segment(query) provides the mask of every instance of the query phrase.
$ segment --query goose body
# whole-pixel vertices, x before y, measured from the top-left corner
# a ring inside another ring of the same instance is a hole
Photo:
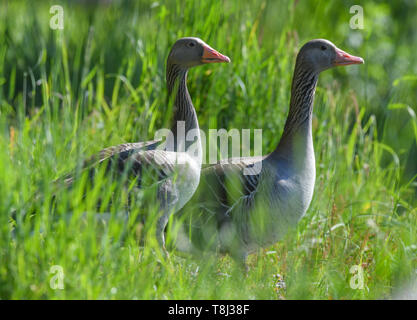
[[[294,72],[289,113],[281,139],[275,150],[266,156],[229,159],[202,169],[200,185],[192,200],[179,213],[186,216],[185,223],[190,243],[178,245],[178,249],[206,250],[210,249],[231,254],[234,258],[244,261],[248,254],[275,243],[282,238],[290,227],[294,227],[306,212],[312,199],[316,174],[312,132],[312,113],[314,96],[319,73],[334,66],[358,63],[364,63],[361,58],[352,56],[335,47],[330,41],[319,39],[306,43],[301,49],[298,55]]]
[[[145,142],[129,143],[108,147],[86,161],[84,168],[93,173],[100,164],[105,164],[109,170],[117,178],[127,174],[126,187],[134,179],[136,192],[140,192],[145,188],[155,187],[160,209],[160,215],[157,222],[156,237],[166,253],[165,246],[164,229],[171,214],[181,209],[193,195],[199,183],[202,159],[202,147],[197,116],[187,88],[187,75],[190,68],[207,63],[222,62],[230,62],[229,58],[219,53],[198,38],[187,37],[177,40],[171,50],[167,60],[166,78],[169,95],[173,97],[174,105],[174,115],[170,132],[173,139],[164,141],[160,139]],[[68,176],[63,179],[68,184],[72,184],[74,176]],[[178,132],[178,125],[181,124],[185,132]]]

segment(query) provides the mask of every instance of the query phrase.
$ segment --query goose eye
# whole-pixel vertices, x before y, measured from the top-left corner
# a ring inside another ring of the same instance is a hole
[[[322,45],[321,48],[322,51],[325,51],[327,49],[326,46]]]
[[[188,47],[194,47],[195,46],[195,42],[190,42],[189,44],[188,42]]]

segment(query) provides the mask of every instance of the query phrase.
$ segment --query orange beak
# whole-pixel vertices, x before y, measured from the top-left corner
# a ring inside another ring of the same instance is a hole
[[[226,56],[221,54],[209,46],[208,45],[204,45],[204,49],[202,57],[202,62],[205,63],[217,63],[224,62],[228,63],[232,60]]]
[[[364,62],[364,60],[360,57],[354,56],[347,53],[340,49],[336,48],[336,57],[334,61],[334,65],[337,66],[344,65],[359,64],[363,64]]]

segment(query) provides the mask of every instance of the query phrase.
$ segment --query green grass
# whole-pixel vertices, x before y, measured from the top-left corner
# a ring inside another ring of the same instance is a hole
[[[1,1],[0,6],[0,263],[0,299],[278,299],[364,299],[387,298],[414,274],[417,264],[417,146],[417,67],[415,27],[417,12],[414,0],[389,4],[377,1],[364,4],[365,30],[349,29],[349,9],[356,1],[203,1],[194,3],[181,1],[115,1],[107,5],[87,6],[75,1]],[[172,253],[171,261],[164,260],[153,238],[146,232],[144,247],[138,240],[139,229],[133,224],[134,217],[141,209],[135,209],[127,222],[119,218],[126,194],[118,194],[107,223],[97,222],[94,211],[99,196],[110,199],[117,182],[110,183],[101,175],[96,186],[86,186],[83,179],[71,190],[60,190],[58,200],[51,206],[52,188],[50,182],[79,165],[83,159],[105,147],[121,143],[151,139],[156,130],[167,126],[170,120],[166,104],[165,61],[169,48],[177,38],[190,35],[199,37],[232,59],[231,65],[208,65],[190,70],[189,88],[202,128],[263,128],[263,153],[269,152],[279,140],[288,109],[291,79],[296,53],[303,43],[313,38],[327,38],[345,51],[365,58],[365,65],[340,68],[323,73],[320,78],[314,106],[314,139],[317,169],[317,180],[312,204],[296,230],[292,230],[282,242],[249,257],[250,271],[246,277],[229,257],[208,256],[201,260]],[[49,30],[49,6],[60,3],[64,7],[65,26],[63,31]],[[56,264],[63,267],[65,290],[52,290],[50,268]],[[350,267],[361,264],[364,272],[364,290],[352,290]],[[286,290],[275,287],[277,272],[285,279]],[[91,188],[84,199],[81,191],[86,187]],[[37,212],[30,215],[28,204]],[[32,194],[43,194],[34,200]]]

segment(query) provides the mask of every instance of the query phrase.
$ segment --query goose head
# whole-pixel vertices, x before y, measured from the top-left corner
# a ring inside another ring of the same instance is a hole
[[[349,54],[338,48],[331,42],[327,40],[323,39],[316,39],[308,42],[301,48],[299,53],[297,57],[297,62],[306,67],[318,73],[333,67],[345,65],[356,64],[361,64],[365,61],[360,57],[354,56]]]
[[[212,48],[199,38],[191,37],[185,37],[187,38],[182,38],[176,41],[171,50],[168,57],[168,62],[171,64],[175,64],[185,68],[190,68],[199,65],[209,63],[215,63],[224,62],[229,63],[230,59],[226,56],[218,52]]]

